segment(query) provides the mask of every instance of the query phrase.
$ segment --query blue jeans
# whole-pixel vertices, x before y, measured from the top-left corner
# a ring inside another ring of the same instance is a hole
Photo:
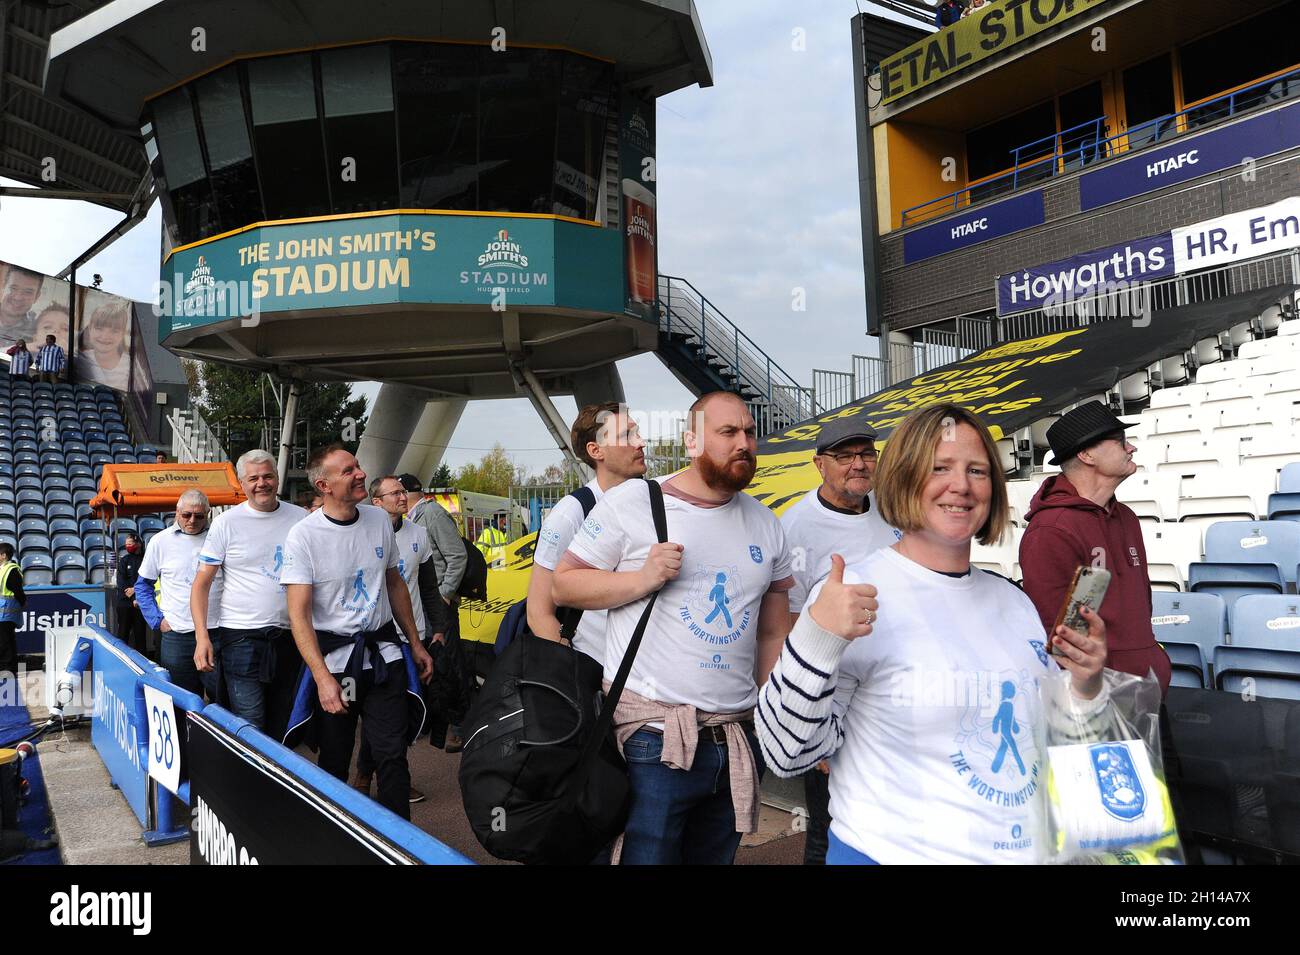
[[[220,688],[217,684],[218,671],[226,690],[230,709],[234,714],[247,720],[259,729],[264,729],[266,714],[265,687],[259,676],[267,645],[263,630],[248,631],[229,628],[213,628],[208,632],[213,648],[213,661],[219,670],[201,674],[202,681],[210,700],[218,700]]]
[[[624,744],[624,755],[628,764],[632,798],[620,863],[627,865],[683,864],[692,865],[732,865],[742,835],[736,829],[729,775],[726,744],[699,740],[691,770],[670,769],[661,762],[663,735],[644,728],[633,734]],[[758,772],[762,766],[758,744],[752,733],[746,732]]]
[[[203,697],[204,687],[193,659],[196,647],[196,641],[193,632],[166,631],[161,633],[160,657],[159,662],[168,671],[171,683]]]

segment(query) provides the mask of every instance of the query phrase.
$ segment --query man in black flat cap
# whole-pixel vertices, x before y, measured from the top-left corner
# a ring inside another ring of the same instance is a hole
[[[1132,459],[1135,449],[1124,434],[1127,425],[1100,402],[1092,401],[1068,412],[1048,429],[1047,438],[1061,473],[1047,476],[1027,511],[1028,527],[1020,544],[1019,559],[1024,574],[1023,589],[1036,606],[1046,629],[1052,627],[1077,567],[1102,567],[1113,575],[1099,613],[1107,627],[1108,667],[1143,677],[1153,669],[1164,693],[1168,689],[1171,667],[1167,656],[1155,639],[1151,623],[1151,592],[1144,544],[1138,519],[1132,510],[1114,497],[1117,487],[1138,469]]]
[[[792,557],[793,588],[789,591],[791,616],[796,620],[812,587],[829,573],[831,553],[839,553],[848,565],[860,561],[876,549],[893,545],[902,536],[879,515],[871,488],[877,463],[876,434],[864,421],[853,417],[837,419],[822,427],[812,460],[822,479],[820,486],[810,491],[783,513],[781,521]],[[803,775],[808,814],[804,859],[805,866],[825,864],[830,819],[827,763],[823,762]]]

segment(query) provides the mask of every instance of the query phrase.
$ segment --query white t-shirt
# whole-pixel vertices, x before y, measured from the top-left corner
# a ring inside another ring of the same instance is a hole
[[[154,535],[148,544],[139,571],[140,576],[159,582],[158,607],[174,632],[191,633],[195,630],[190,608],[191,589],[196,575],[200,552],[203,547],[208,532],[194,535],[186,535],[175,524]],[[222,574],[218,571],[209,593],[207,624],[209,628],[218,626],[222,597],[223,583]]]
[[[885,522],[879,512],[873,492],[868,494],[868,508],[863,514],[847,514],[828,508],[818,497],[817,489],[812,489],[780,517],[791,556],[791,563],[796,585],[789,592],[791,613],[801,613],[811,587],[829,574],[831,554],[840,553],[847,566],[859,561],[879,548],[891,546],[901,538],[901,533]]]
[[[831,828],[843,842],[883,864],[946,863],[1034,863],[1044,856],[1040,787],[1045,784],[1043,763],[1034,736],[1042,714],[1037,679],[1058,667],[1044,648],[1044,630],[1032,602],[1010,582],[975,568],[965,577],[951,577],[927,569],[887,547],[846,568],[845,582],[874,584],[879,590],[879,613],[870,636],[852,641],[839,662],[833,710],[844,729],[844,742],[830,759]],[[809,606],[821,591],[820,582],[809,595]]]
[[[428,532],[423,526],[404,517],[395,535],[398,555],[398,568],[407,586],[418,631],[421,642],[427,637],[427,622],[419,589],[419,567],[434,556]]]
[[[783,531],[773,512],[742,491],[721,507],[700,507],[665,493],[668,541],[683,545],[681,572],[661,590],[626,686],[643,697],[674,705],[689,704],[707,712],[732,713],[752,708],[758,698],[755,677],[759,604],[773,584],[789,585],[790,563]],[[646,482],[634,479],[608,491],[582,525],[568,551],[585,565],[603,570],[632,571],[641,569],[656,539]],[[605,678],[613,680],[648,597],[608,611]]]
[[[572,495],[566,495],[551,509],[538,534],[533,557],[534,564],[553,572],[585,519],[581,505]],[[604,662],[607,610],[584,610],[572,642],[573,646],[600,662]],[[584,485],[591,490],[598,504],[605,495],[596,479]]]
[[[378,507],[360,506],[355,521],[342,525],[328,518],[322,507],[291,527],[285,542],[281,584],[312,584],[312,623],[316,630],[346,635],[376,631],[393,619],[386,589],[386,569],[399,566],[396,539],[389,516]],[[327,654],[324,660],[331,673],[343,672],[349,660],[352,648],[343,646]],[[401,658],[401,648],[391,642],[381,644],[382,659],[391,663]],[[370,655],[367,651],[363,666],[370,667]]]
[[[285,542],[289,530],[306,516],[305,509],[284,501],[272,512],[258,511],[247,501],[216,516],[200,553],[202,563],[222,566],[224,586],[219,625],[224,628],[251,629],[288,626],[287,602],[280,582]]]

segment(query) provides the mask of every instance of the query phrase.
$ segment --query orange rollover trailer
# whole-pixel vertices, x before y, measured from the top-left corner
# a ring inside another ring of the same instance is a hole
[[[89,504],[98,514],[122,517],[172,510],[183,491],[195,488],[204,492],[212,506],[235,505],[245,500],[232,464],[228,462],[213,463],[167,464],[105,464],[98,493]]]

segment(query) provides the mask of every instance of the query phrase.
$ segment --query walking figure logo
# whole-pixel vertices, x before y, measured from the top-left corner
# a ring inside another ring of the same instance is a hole
[[[1001,735],[1001,742],[991,766],[992,773],[999,773],[1008,752],[1013,756],[1022,776],[1026,775],[1026,768],[1018,750],[1014,735],[1020,728],[1014,714],[1014,705],[1012,701],[1016,691],[1015,684],[1009,680],[1002,683],[1001,691],[1002,701],[992,721],[992,730]]]
[[[399,561],[398,565],[399,575],[405,579],[405,561],[404,557],[399,557]]]
[[[715,605],[705,619],[705,624],[710,623],[721,613],[728,629],[733,628],[733,621],[727,606],[729,599],[726,594],[725,589],[727,575],[722,572],[717,572],[715,585],[709,593],[708,598]]]
[[[359,598],[365,603],[369,603],[370,599],[364,583],[364,570],[358,570],[354,581],[352,599],[355,600]]]
[[[283,549],[282,545],[277,545],[275,549],[274,558],[274,564],[272,570],[272,575],[278,577],[280,575],[283,565]]]

